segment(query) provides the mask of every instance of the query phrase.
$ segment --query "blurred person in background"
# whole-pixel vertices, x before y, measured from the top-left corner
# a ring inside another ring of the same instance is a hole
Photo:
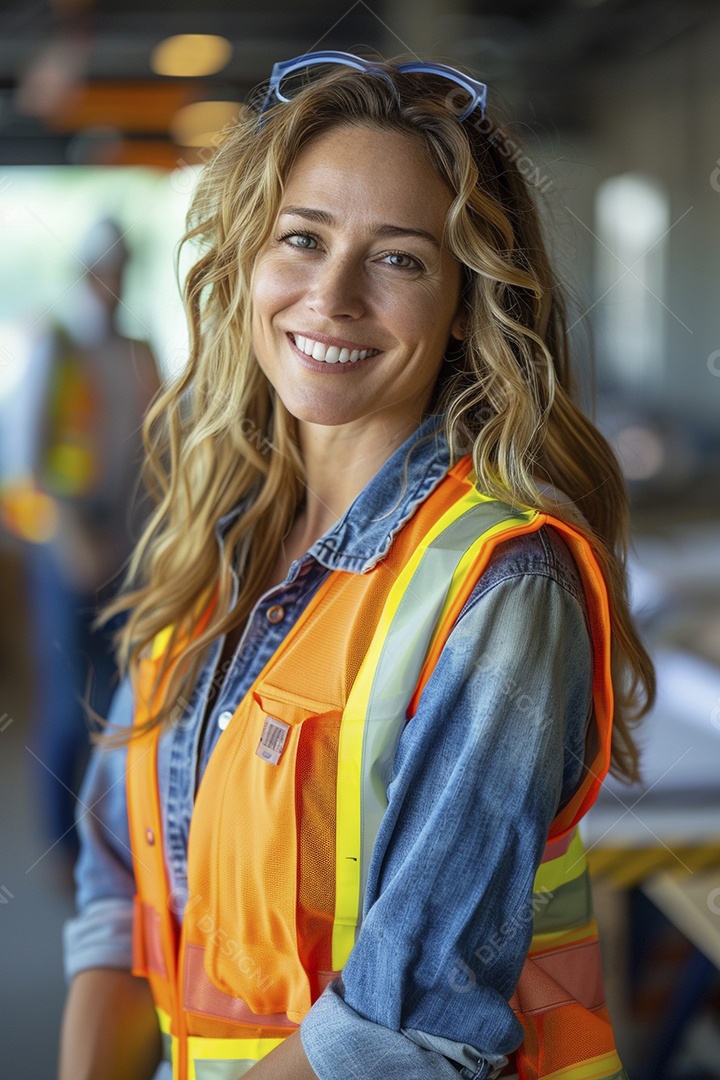
[[[146,407],[160,386],[155,359],[147,343],[122,336],[114,325],[128,252],[117,225],[109,219],[98,221],[85,236],[79,255],[87,271],[62,316],[37,336],[13,408],[19,411],[16,444],[13,448],[13,477],[3,486],[3,523],[26,540],[26,558],[33,693],[31,733],[32,775],[40,795],[41,823],[50,840],[73,859],[77,849],[74,819],[76,795],[89,751],[89,709],[106,716],[115,683],[115,665],[107,633],[91,629],[97,613],[98,593],[121,569],[137,537],[141,515],[138,488],[142,449],[141,426]]]

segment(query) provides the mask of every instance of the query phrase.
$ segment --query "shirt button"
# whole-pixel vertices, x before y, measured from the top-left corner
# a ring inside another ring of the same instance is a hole
[[[225,730],[233,716],[233,711],[223,711],[219,716],[217,721],[218,725],[221,730]]]
[[[284,617],[285,612],[283,607],[280,605],[273,605],[268,608],[266,615],[267,620],[272,624],[279,623]]]
[[[152,846],[155,842],[154,831],[150,828],[146,828],[146,838],[148,845]]]

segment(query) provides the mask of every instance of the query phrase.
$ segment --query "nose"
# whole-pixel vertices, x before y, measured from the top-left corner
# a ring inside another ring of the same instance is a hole
[[[367,300],[362,266],[351,256],[344,257],[339,255],[327,256],[322,265],[318,266],[309,284],[306,299],[310,309],[327,319],[360,319],[367,311]]]

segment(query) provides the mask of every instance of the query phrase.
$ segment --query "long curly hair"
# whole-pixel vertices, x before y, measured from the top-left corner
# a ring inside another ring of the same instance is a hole
[[[465,338],[451,346],[434,388],[428,411],[441,413],[452,458],[471,452],[480,489],[513,505],[539,508],[569,521],[587,536],[603,570],[610,592],[616,701],[612,766],[615,774],[633,781],[639,768],[630,725],[648,709],[654,694],[654,672],[629,613],[625,568],[628,522],[626,493],[616,458],[604,438],[573,400],[563,303],[549,260],[531,188],[505,146],[516,146],[492,114],[458,121],[448,83],[434,75],[399,72],[388,62],[382,75],[339,68],[305,86],[289,103],[277,104],[258,121],[257,111],[248,105],[203,172],[192,200],[184,242],[200,247],[183,287],[190,332],[190,356],[181,377],[161,393],[145,421],[146,481],[156,507],[133,556],[123,592],[103,611],[102,620],[127,613],[117,639],[120,667],[134,675],[156,635],[165,628],[169,645],[158,677],[165,684],[164,705],[148,724],[163,723],[189,694],[212,641],[247,621],[304,497],[304,469],[295,419],[285,408],[255,359],[251,334],[250,285],[255,259],[274,226],[286,179],[300,151],[317,136],[339,125],[367,125],[420,138],[437,172],[453,194],[443,242],[462,265]],[[181,632],[213,595],[216,600],[203,630],[188,643]],[[220,519],[238,506],[221,547],[214,531]],[[239,574],[239,591],[233,602],[232,565]]]

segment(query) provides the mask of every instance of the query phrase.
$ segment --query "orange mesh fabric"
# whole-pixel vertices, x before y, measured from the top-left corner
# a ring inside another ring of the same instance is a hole
[[[335,896],[335,787],[329,783],[309,796],[313,776],[334,776],[337,766],[339,717],[331,720],[309,720],[302,726],[296,764],[297,800],[296,808],[299,834],[298,865],[297,933],[299,957],[310,978],[311,997],[315,1000],[322,991],[319,973],[332,971],[332,938]]]
[[[579,1004],[571,1004],[537,1017],[522,1017],[525,1036],[521,1047],[516,1054],[519,1080],[535,1080],[559,1070],[582,1065],[590,1059],[606,1055],[615,1049],[613,1037],[606,1011],[602,1010],[596,1014],[584,1009]],[[600,1069],[597,1075],[602,1076],[604,1071]]]

